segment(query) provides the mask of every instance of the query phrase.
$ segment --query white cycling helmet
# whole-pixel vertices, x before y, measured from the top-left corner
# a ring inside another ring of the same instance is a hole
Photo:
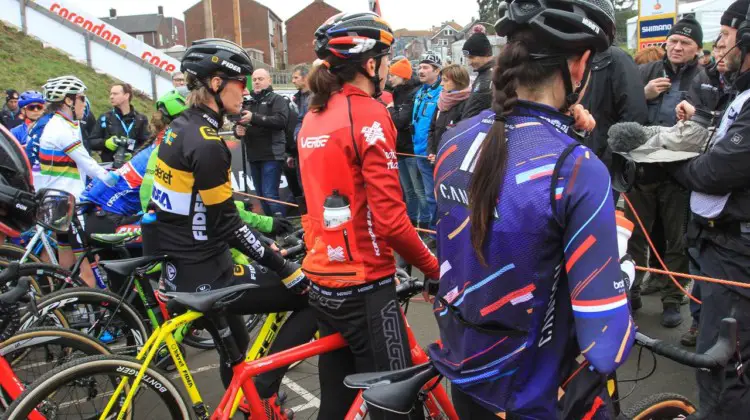
[[[84,93],[87,89],[85,85],[81,80],[74,76],[68,75],[50,79],[47,82],[43,87],[44,98],[49,102],[61,102],[66,96]]]

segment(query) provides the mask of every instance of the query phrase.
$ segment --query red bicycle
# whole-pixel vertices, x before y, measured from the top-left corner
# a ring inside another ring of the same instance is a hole
[[[210,416],[198,393],[189,371],[178,368],[182,380],[189,395],[190,405],[176,387],[161,371],[148,367],[162,341],[174,356],[179,354],[171,332],[185,324],[205,316],[209,329],[221,324],[225,307],[245,291],[254,287],[251,283],[199,294],[183,293],[171,293],[170,305],[180,305],[189,311],[168,321],[153,333],[137,358],[118,356],[89,357],[65,365],[46,374],[20,396],[7,412],[7,419],[25,419],[37,409],[46,418],[135,418],[184,419],[196,417],[202,419],[229,419],[234,413],[236,399],[243,393],[246,401],[239,407],[254,420],[289,419],[281,406],[261,400],[253,381],[255,376],[328,352],[343,348],[348,345],[340,334],[325,337],[300,346],[249,362],[240,362],[233,366],[233,378],[220,403]],[[423,382],[424,394],[421,404],[427,418],[458,420],[457,415],[438,377]],[[408,299],[422,292],[423,282],[410,278],[396,287],[400,300]],[[224,360],[243,360],[242,356],[230,334],[217,343],[217,349],[227,356]],[[428,362],[428,356],[417,342],[407,321],[406,325],[413,362],[418,365]],[[367,405],[360,390],[345,418],[349,420],[363,419],[367,413]],[[114,390],[105,390],[91,385],[113,385]],[[75,408],[70,404],[70,400],[76,401]]]

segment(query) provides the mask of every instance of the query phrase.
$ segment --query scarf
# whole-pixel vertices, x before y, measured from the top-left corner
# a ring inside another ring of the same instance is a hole
[[[449,92],[445,90],[442,91],[439,97],[438,108],[440,112],[445,112],[449,110],[461,102],[469,98],[471,94],[471,89],[467,87],[466,89],[459,91],[451,91]]]

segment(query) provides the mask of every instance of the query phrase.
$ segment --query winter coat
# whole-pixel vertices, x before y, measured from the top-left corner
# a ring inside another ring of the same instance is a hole
[[[283,97],[273,92],[273,88],[269,87],[259,93],[252,93],[248,108],[253,115],[243,140],[247,153],[248,162],[257,162],[279,160],[285,160],[287,144],[287,136],[286,132],[289,115],[289,102]]]
[[[471,100],[470,98],[455,105],[444,113],[439,110],[436,112],[429,133],[427,154],[436,154],[442,139],[444,133],[448,130],[454,127],[457,123],[463,119],[462,116]]]
[[[403,153],[414,154],[414,150],[412,128],[412,113],[414,104],[415,96],[420,87],[420,85],[417,79],[411,79],[393,89],[393,107],[388,109],[397,130],[396,153]]]
[[[470,118],[478,114],[482,111],[491,108],[493,99],[492,94],[492,71],[495,61],[493,60],[477,70],[478,74],[472,85],[472,94],[464,108],[461,120]]]

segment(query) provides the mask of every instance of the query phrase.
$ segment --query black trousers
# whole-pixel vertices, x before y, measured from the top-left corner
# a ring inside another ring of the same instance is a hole
[[[351,406],[359,390],[347,388],[342,382],[348,374],[402,369],[412,365],[407,333],[395,290],[395,286],[392,282],[389,287],[379,288],[365,294],[342,298],[327,297],[321,299],[321,295],[313,290],[310,294],[310,304],[316,311],[319,329],[321,337],[341,333],[350,345],[345,348],[319,356],[319,370],[321,390],[321,404],[318,419],[343,419]],[[424,413],[414,413],[411,417],[384,412],[373,407],[368,407],[370,416],[373,420],[419,418]]]

